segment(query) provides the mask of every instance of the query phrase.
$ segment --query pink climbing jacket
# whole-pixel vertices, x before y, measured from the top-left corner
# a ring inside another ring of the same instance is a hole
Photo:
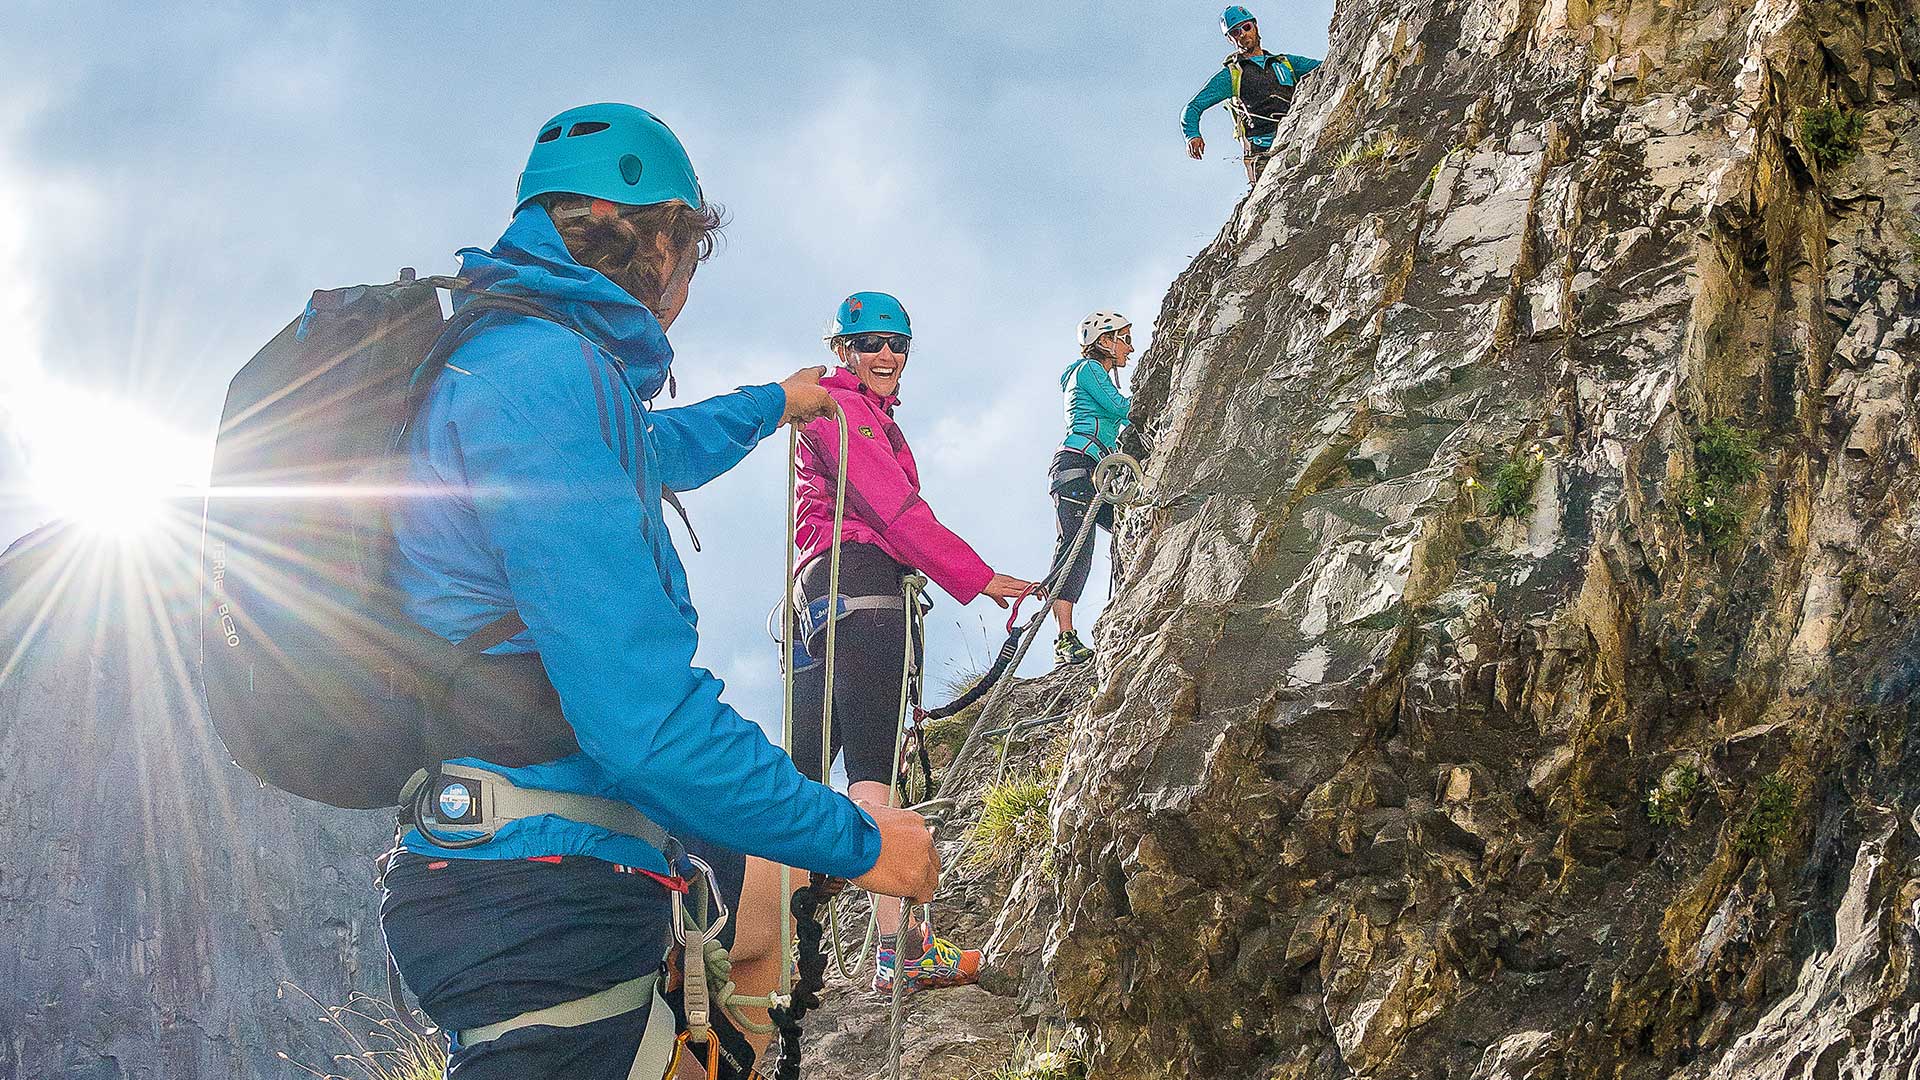
[[[854,373],[841,369],[820,380],[847,417],[849,443],[845,513],[842,523],[842,543],[858,542],[876,545],[901,564],[921,572],[964,605],[980,595],[994,572],[964,540],[940,523],[920,494],[916,463],[903,434],[891,416],[898,397],[882,397],[865,388]],[[830,550],[838,444],[837,426],[832,418],[811,421],[801,433],[795,541],[801,568]]]

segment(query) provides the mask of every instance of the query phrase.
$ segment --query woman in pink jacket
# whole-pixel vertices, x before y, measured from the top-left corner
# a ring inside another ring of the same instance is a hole
[[[836,644],[832,737],[835,751],[844,750],[852,799],[884,805],[895,770],[896,730],[908,621],[901,590],[902,578],[916,569],[964,605],[984,593],[1002,606],[1032,586],[1028,582],[995,572],[966,542],[939,522],[921,495],[917,464],[892,414],[911,342],[910,321],[897,299],[885,293],[861,292],[848,297],[839,307],[827,340],[841,368],[820,381],[844,413],[848,427],[847,488],[841,529],[840,612]],[[839,433],[833,420],[822,418],[802,429],[794,543],[800,556],[796,591],[803,600],[801,634],[809,660],[799,656],[795,680],[795,763],[802,773],[822,781],[820,717],[826,690],[823,654]],[[921,940],[922,954],[904,965],[909,991],[973,981],[980,956],[929,934]],[[882,946],[893,941],[902,915],[899,901],[876,897]],[[891,948],[879,950],[873,988],[890,992],[896,964]]]

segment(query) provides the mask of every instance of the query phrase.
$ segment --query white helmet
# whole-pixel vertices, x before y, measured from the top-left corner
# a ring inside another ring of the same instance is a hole
[[[1097,311],[1087,316],[1080,325],[1078,333],[1080,347],[1084,349],[1092,345],[1105,333],[1130,327],[1131,323],[1126,317],[1116,312]]]

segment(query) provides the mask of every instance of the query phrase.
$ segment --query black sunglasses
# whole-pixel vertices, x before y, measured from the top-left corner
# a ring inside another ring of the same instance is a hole
[[[889,347],[895,355],[904,357],[909,353],[911,339],[906,335],[876,332],[849,335],[845,340],[848,346],[855,352],[866,354],[879,353],[883,347]]]

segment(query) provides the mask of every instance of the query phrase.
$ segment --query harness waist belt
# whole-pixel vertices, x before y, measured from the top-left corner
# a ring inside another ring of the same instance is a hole
[[[511,822],[549,814],[638,839],[661,851],[667,857],[671,872],[681,847],[667,831],[635,807],[620,801],[575,793],[519,788],[496,772],[447,763],[438,766],[442,793],[448,790],[447,780],[466,786],[467,812],[449,817],[446,811],[458,803],[437,795],[416,813],[420,823],[435,829],[491,833]],[[401,807],[414,807],[422,786],[432,779],[434,770],[422,769],[415,773],[401,794]]]

